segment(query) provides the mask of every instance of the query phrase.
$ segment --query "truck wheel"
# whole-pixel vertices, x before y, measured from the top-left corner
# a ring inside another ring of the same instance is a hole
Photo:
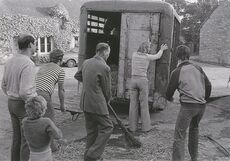
[[[66,67],[72,68],[76,66],[76,64],[75,60],[68,60],[66,64],[68,66]]]

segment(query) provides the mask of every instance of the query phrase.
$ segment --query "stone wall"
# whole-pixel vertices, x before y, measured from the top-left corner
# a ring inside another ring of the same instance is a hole
[[[201,29],[200,34],[200,50],[199,59],[204,62],[208,62],[215,63],[222,65],[230,65],[230,2],[226,1],[221,3],[206,22]]]
[[[4,64],[12,55],[13,54],[10,54],[12,50],[10,48],[10,42],[4,39],[1,39],[0,37],[0,64]]]

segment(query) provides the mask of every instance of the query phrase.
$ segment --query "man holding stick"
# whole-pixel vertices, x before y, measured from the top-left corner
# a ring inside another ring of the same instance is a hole
[[[80,106],[84,113],[85,117],[85,124],[87,133],[87,137],[86,150],[84,156],[84,161],[94,161],[101,160],[101,156],[103,152],[107,142],[113,130],[113,126],[112,122],[110,118],[107,104],[109,103],[111,96],[111,80],[110,67],[106,64],[106,60],[107,60],[110,54],[110,46],[106,43],[99,43],[96,47],[96,55],[92,58],[85,61],[79,70],[74,77],[79,81],[83,82],[83,86],[81,96]]]

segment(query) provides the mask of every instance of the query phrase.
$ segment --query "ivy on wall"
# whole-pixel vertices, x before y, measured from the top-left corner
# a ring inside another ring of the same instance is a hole
[[[34,36],[35,38],[42,37],[47,37],[52,36],[54,40],[54,47],[60,49],[64,51],[66,51],[70,50],[70,44],[73,33],[74,35],[78,30],[78,22],[75,20],[70,19],[69,16],[68,12],[62,4],[58,4],[50,9],[50,15],[51,17],[46,16],[42,17],[33,17],[26,15],[19,15],[21,14],[14,15],[8,15],[10,14],[2,15],[0,17],[0,35],[1,41],[5,42],[3,43],[9,45],[8,47],[9,51],[0,54],[4,54],[3,55],[14,52],[14,37],[18,36],[21,34],[30,34]],[[5,45],[4,48],[8,48]],[[61,26],[64,25],[64,28]],[[0,48],[2,48],[1,44]]]
[[[53,17],[57,17],[65,21],[69,21],[70,17],[69,19],[69,14],[67,10],[66,9],[63,4],[60,3],[58,4],[53,7],[52,7],[48,10],[48,14]]]

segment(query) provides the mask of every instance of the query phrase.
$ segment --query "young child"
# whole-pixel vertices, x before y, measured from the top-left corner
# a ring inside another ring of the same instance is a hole
[[[35,96],[37,97],[32,97],[27,100],[25,106],[25,107],[28,117],[24,118],[22,122],[22,127],[24,132],[25,138],[29,146],[30,150],[30,161],[53,161],[52,154],[50,146],[51,139],[61,139],[62,137],[62,133],[60,129],[58,129],[52,120],[48,118],[43,118],[42,116],[44,115],[47,108],[47,103],[45,99],[41,96]]]

